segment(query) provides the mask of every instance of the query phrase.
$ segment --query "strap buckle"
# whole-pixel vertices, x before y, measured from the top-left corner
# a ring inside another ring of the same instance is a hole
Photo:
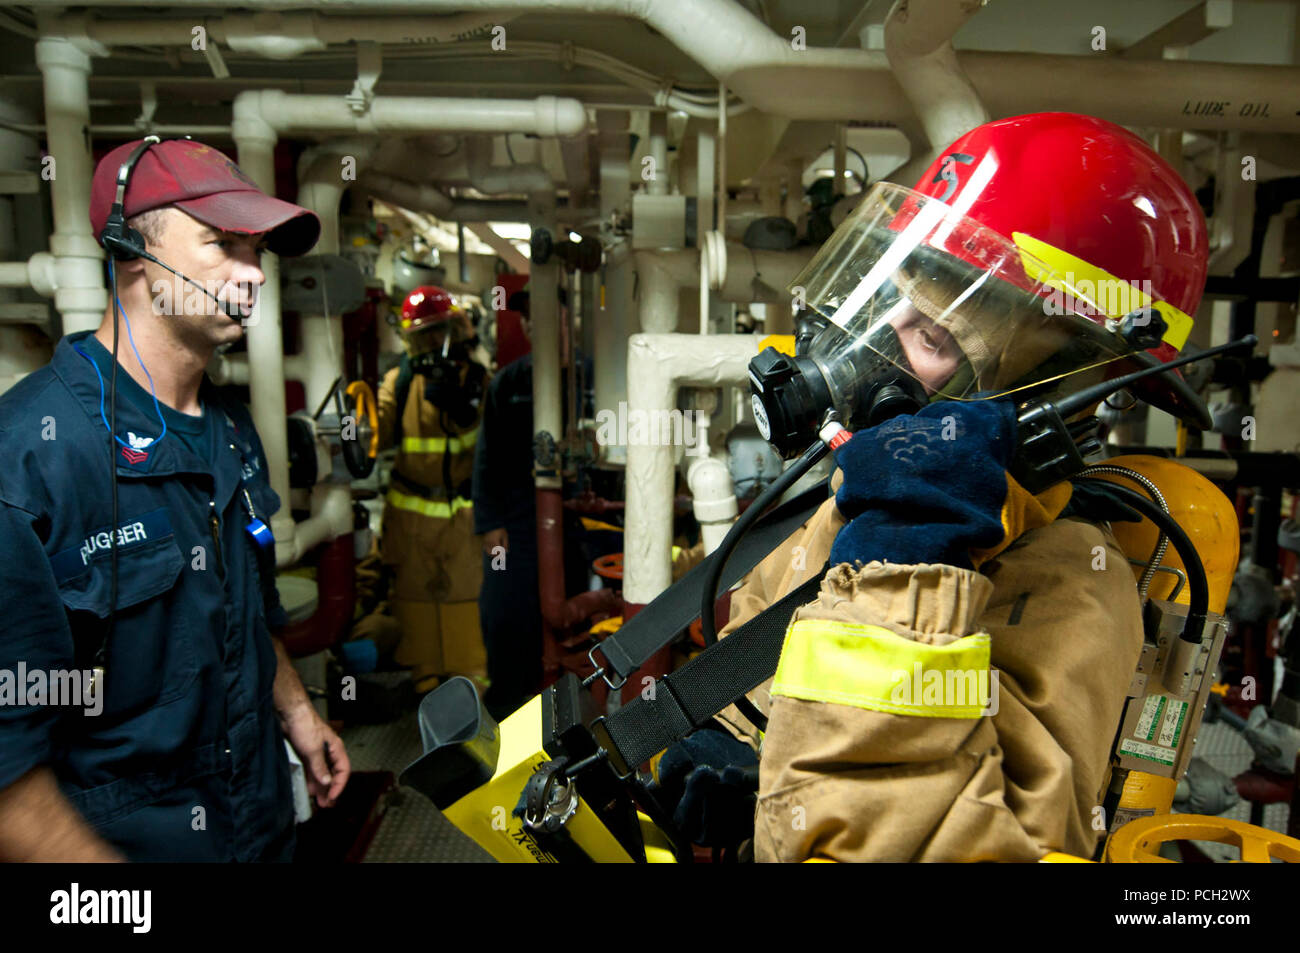
[[[588,651],[588,657],[595,670],[592,675],[586,677],[581,684],[585,688],[594,682],[597,677],[603,678],[610,690],[619,691],[627,681],[626,677],[621,678],[617,684],[611,681],[606,672],[606,668],[596,661],[594,655],[596,649],[601,647],[597,643]]]
[[[529,829],[555,833],[576,813],[579,801],[577,786],[566,776],[563,762],[552,760],[540,766],[527,783],[524,794],[523,824]]]

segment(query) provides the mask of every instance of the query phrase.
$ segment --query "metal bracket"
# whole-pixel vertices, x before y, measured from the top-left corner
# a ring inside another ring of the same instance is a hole
[[[366,41],[357,43],[358,74],[351,91],[345,96],[345,100],[354,113],[359,116],[365,114],[369,109],[375,95],[374,88],[382,71],[382,45],[374,41]]]
[[[158,103],[155,84],[149,82],[141,83],[141,113],[132,123],[145,134],[151,133],[154,123],[154,118]]]

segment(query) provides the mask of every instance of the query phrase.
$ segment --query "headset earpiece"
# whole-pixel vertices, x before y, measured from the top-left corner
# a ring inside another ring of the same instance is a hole
[[[112,259],[119,261],[129,261],[140,257],[145,253],[145,242],[139,231],[128,226],[125,221],[124,212],[125,195],[135,167],[142,156],[150,147],[162,141],[160,137],[151,135],[144,138],[121,165],[116,179],[117,189],[114,201],[99,240]]]
[[[144,251],[145,243],[139,231],[126,225],[120,213],[120,208],[115,206],[101,234],[100,242],[111,258],[117,261],[130,261],[139,258]]]

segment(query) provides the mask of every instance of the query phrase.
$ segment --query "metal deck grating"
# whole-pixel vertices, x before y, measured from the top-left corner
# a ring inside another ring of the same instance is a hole
[[[366,854],[365,863],[431,862],[492,863],[490,855],[452,825],[422,793],[400,786],[388,799],[383,819]],[[353,770],[389,770],[396,776],[423,752],[415,713],[413,709],[394,722],[381,725],[366,725],[347,728],[340,734],[346,745]]]

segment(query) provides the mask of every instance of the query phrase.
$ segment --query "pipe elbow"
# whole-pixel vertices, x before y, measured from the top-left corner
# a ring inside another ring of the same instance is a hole
[[[237,94],[232,103],[232,134],[237,143],[242,140],[251,141],[262,141],[273,145],[278,137],[274,123],[270,117],[276,105],[283,101],[283,94],[276,90],[246,90]]]
[[[586,107],[576,99],[542,95],[535,100],[535,111],[538,134],[542,136],[572,136],[580,134],[586,129],[587,123]]]
[[[728,467],[718,457],[704,457],[692,463],[687,473],[687,483],[693,497],[694,514],[700,523],[730,522],[737,515],[738,507]]]

